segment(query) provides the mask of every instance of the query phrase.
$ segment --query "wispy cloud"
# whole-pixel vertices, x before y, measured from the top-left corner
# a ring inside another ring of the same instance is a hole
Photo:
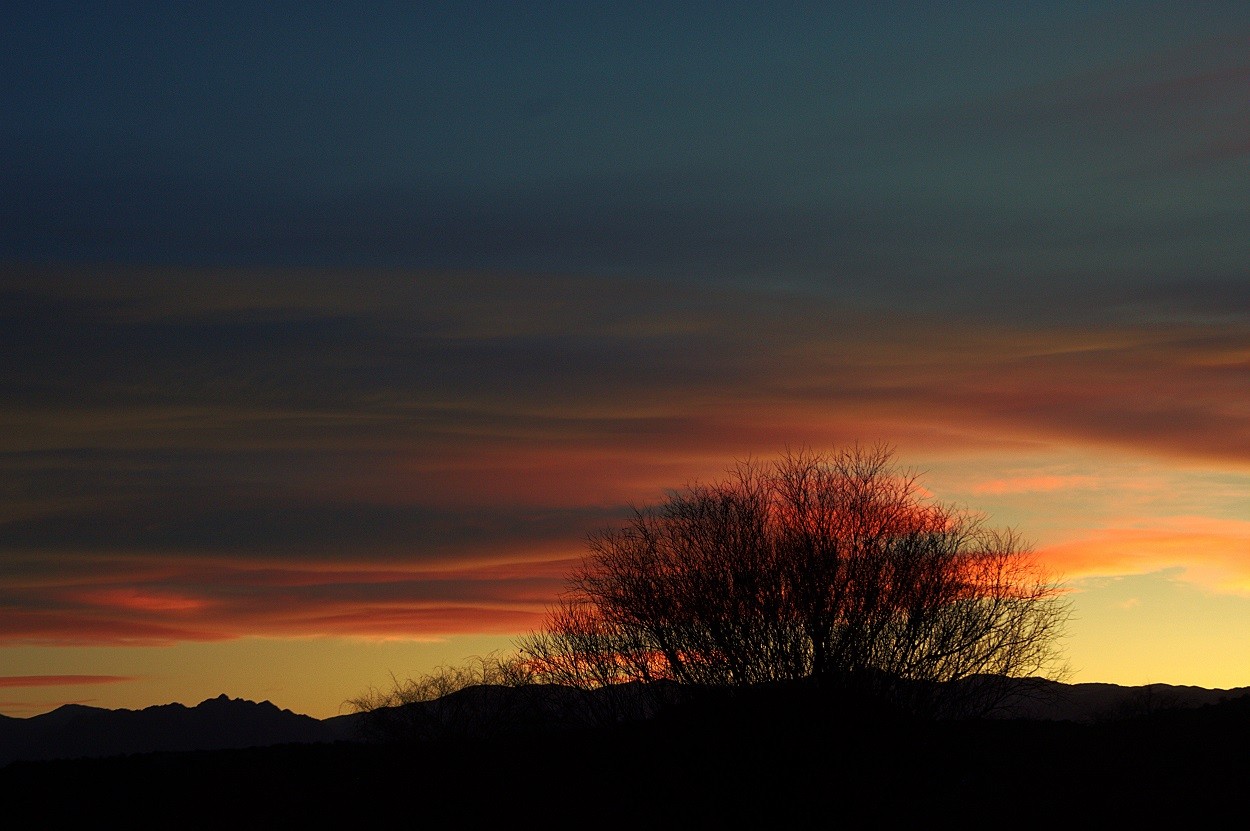
[[[1083,489],[1097,486],[1098,481],[1097,477],[1080,475],[1066,476],[1045,475],[1041,476],[1028,476],[997,479],[978,483],[972,486],[972,492],[976,494],[1001,494],[1044,493],[1062,490]]]
[[[0,676],[0,687],[46,687],[109,684],[133,681],[138,679],[132,676],[98,675],[40,675],[38,676]]]
[[[1171,517],[1139,520],[1133,527],[1109,527],[1096,529],[1085,537],[1046,547],[1040,553],[1047,563],[1071,580],[1118,575],[1136,575],[1175,570],[1178,579],[1203,587],[1206,591],[1250,596],[1250,521],[1217,519],[1208,517]]]
[[[263,564],[257,552],[238,552],[206,562],[153,555],[115,560],[81,553],[86,569],[66,575],[66,561],[49,558],[59,575],[0,583],[0,600],[7,610],[0,628],[0,645],[168,645],[182,641],[205,642],[252,636],[286,637],[331,636],[340,637],[426,639],[458,634],[511,633],[537,628],[574,563],[573,559],[527,560],[523,550],[512,547],[495,552],[496,561],[441,568],[314,568]]]
[[[89,272],[9,275],[10,295],[23,299],[0,336],[21,361],[0,366],[4,561],[0,567],[1,639],[7,643],[162,643],[227,639],[247,633],[435,637],[451,632],[529,629],[561,588],[562,570],[582,554],[585,534],[691,480],[720,477],[736,458],[773,455],[787,446],[885,440],[919,451],[972,452],[988,447],[1075,446],[1242,471],[1250,467],[1250,321],[1052,324],[1006,318],[974,322],[902,308],[890,312],[807,291],[747,286],[671,286],[655,280],[381,272],[327,281],[323,272],[278,275],[270,293],[268,272],[215,274],[213,292],[189,292],[203,273],[173,270],[97,282]],[[1190,557],[1152,532],[1050,552],[1082,573],[1092,568],[1142,570]],[[1092,472],[1008,472],[972,485],[970,495],[999,498],[1098,490]],[[1219,553],[1236,549],[1241,532],[1206,530],[1189,539]]]

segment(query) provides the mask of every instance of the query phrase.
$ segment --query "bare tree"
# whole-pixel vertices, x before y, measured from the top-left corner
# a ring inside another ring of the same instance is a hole
[[[672,491],[661,505],[637,509],[624,527],[604,529],[589,537],[589,552],[542,630],[519,640],[520,655],[539,679],[587,689],[601,689],[632,681],[735,688],[806,680],[828,690],[889,701],[892,706],[927,715],[984,714],[1003,702],[1003,678],[1063,674],[1057,643],[1070,613],[1067,602],[1016,533],[986,527],[984,517],[927,499],[916,475],[899,469],[888,446],[854,446],[830,453],[788,452],[771,464],[740,462],[726,480]]]

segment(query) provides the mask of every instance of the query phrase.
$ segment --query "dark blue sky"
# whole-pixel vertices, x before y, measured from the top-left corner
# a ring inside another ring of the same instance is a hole
[[[1089,3],[525,4],[99,4],[16,4],[3,11],[3,221],[0,256],[7,260],[220,265],[357,265],[769,281],[875,302],[982,306],[1028,301],[1015,315],[1070,304],[1172,303],[1181,283],[1191,304],[1220,306],[1247,263],[1247,10],[1244,4]]]

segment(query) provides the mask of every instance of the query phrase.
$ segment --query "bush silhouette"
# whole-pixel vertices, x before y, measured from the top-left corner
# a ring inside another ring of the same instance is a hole
[[[1070,613],[1066,601],[1015,532],[991,529],[981,516],[927,499],[916,475],[897,468],[889,446],[853,446],[829,453],[788,452],[772,463],[740,462],[724,481],[675,490],[659,505],[635,509],[626,526],[598,531],[589,538],[589,554],[569,579],[569,589],[549,613],[546,628],[518,640],[519,654],[536,680],[587,689],[604,689],[626,682],[666,681],[706,688],[740,689],[808,679],[823,694],[925,717],[988,714],[1018,687],[996,683],[1003,677],[1062,675],[1057,642]]]

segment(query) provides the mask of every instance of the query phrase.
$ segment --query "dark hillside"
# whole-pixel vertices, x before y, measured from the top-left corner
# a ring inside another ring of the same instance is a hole
[[[1192,826],[1241,808],[1243,789],[1250,772],[1250,697],[1095,724],[1032,719],[928,723],[851,716],[810,721],[781,711],[681,715],[613,727],[573,729],[474,739],[375,744],[338,742],[16,763],[0,770],[0,797],[10,811],[31,810],[44,828],[72,822],[124,821],[128,827],[279,828],[302,824],[353,826],[377,822],[564,827],[801,827],[850,824],[854,827],[920,827],[939,820],[975,827],[1091,826],[1097,823]]]

